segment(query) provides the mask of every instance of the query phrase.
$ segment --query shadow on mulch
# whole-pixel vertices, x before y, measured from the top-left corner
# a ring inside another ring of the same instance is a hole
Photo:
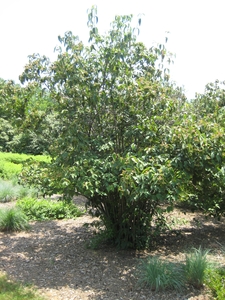
[[[16,279],[25,282],[33,282],[38,288],[59,289],[67,286],[73,290],[94,291],[95,294],[86,299],[121,299],[149,299],[189,299],[181,294],[168,293],[166,298],[161,295],[152,294],[149,290],[144,289],[140,291],[136,289],[135,269],[139,258],[143,258],[149,255],[174,256],[179,260],[179,255],[186,252],[193,247],[197,248],[201,246],[204,248],[211,249],[217,253],[221,252],[220,245],[224,245],[225,229],[225,225],[223,221],[219,222],[214,219],[206,220],[203,216],[195,214],[195,217],[191,218],[189,224],[183,225],[178,228],[163,235],[157,239],[157,244],[148,251],[118,251],[114,248],[108,247],[98,250],[87,249],[85,245],[91,238],[92,232],[75,221],[59,221],[37,222],[32,225],[31,234],[21,233],[1,234],[0,247],[0,269],[5,271]],[[200,295],[201,292],[192,290],[189,295]]]

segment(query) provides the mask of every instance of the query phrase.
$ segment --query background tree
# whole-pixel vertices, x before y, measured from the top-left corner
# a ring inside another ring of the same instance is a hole
[[[40,154],[49,152],[49,147],[57,136],[60,128],[57,123],[56,119],[54,116],[54,104],[51,100],[46,91],[41,90],[36,83],[30,84],[25,87],[20,86],[12,81],[8,81],[0,80],[0,111],[1,125],[0,130],[1,134],[0,139],[0,146],[2,151],[8,151],[20,153]]]

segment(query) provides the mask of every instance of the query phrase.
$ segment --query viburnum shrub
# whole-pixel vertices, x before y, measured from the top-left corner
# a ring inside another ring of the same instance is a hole
[[[160,131],[166,123],[173,122],[173,117],[176,112],[176,108],[182,105],[181,95],[179,91],[175,91],[169,81],[168,69],[162,66],[164,61],[170,61],[171,57],[163,44],[147,48],[137,38],[141,21],[139,17],[136,28],[132,26],[132,16],[116,16],[109,31],[104,35],[100,35],[97,26],[98,17],[96,7],[92,7],[88,14],[88,26],[90,30],[90,38],[87,47],[71,32],[66,33],[64,37],[59,37],[60,46],[55,49],[58,53],[57,61],[51,63],[48,58],[37,55],[30,56],[29,63],[20,77],[21,82],[36,83],[48,90],[49,97],[54,99],[56,115],[60,128],[60,135],[50,149],[52,160],[42,171],[37,167],[37,172],[41,174],[41,178],[33,174],[29,182],[34,178],[35,183],[43,183],[47,193],[52,193],[57,190],[63,193],[67,198],[77,194],[82,194],[88,198],[88,203],[100,218],[99,226],[107,232],[107,236],[120,248],[143,248],[149,245],[150,241],[165,228],[166,223],[163,215],[164,211],[172,209],[172,205],[178,194],[178,183],[181,176],[172,168],[168,155],[161,152],[161,135]]]

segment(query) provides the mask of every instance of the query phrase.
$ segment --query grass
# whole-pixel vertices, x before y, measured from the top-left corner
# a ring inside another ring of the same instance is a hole
[[[196,288],[199,289],[203,287],[206,271],[208,269],[212,266],[211,265],[208,260],[207,257],[209,250],[203,250],[200,246],[197,250],[196,248],[193,252],[186,255],[186,262],[184,270],[185,271],[185,275],[187,282]]]
[[[0,180],[0,202],[5,203],[5,202],[9,202],[15,200],[18,196],[18,188],[14,186],[11,182],[3,180]]]
[[[213,270],[213,265],[208,261],[207,256],[209,251],[204,249],[203,251],[201,247],[197,249],[194,249],[186,255],[186,260],[184,264],[176,264],[178,263],[164,261],[157,257],[151,257],[146,260],[142,261],[139,267],[138,275],[139,277],[138,284],[142,286],[147,286],[153,291],[159,291],[167,289],[179,290],[179,291],[188,285],[192,285],[195,289],[201,289],[206,279],[206,274],[209,270]]]
[[[36,155],[30,155],[14,153],[10,153],[0,152],[0,202],[7,202],[19,199],[25,197],[30,196],[34,196],[35,190],[15,184],[18,180],[18,177],[22,170],[23,163],[31,159],[35,161],[41,162],[42,161],[49,162],[50,160],[49,156],[40,155],[34,156]]]
[[[167,289],[171,289],[180,290],[184,287],[185,283],[183,274],[181,266],[170,262],[163,261],[157,257],[150,257],[147,261],[142,261],[142,262],[139,268],[140,276],[138,282],[141,286],[145,286],[149,287],[153,291],[158,291]]]
[[[16,208],[11,208],[9,209],[4,209],[0,210],[0,231],[8,232],[15,231],[27,230],[29,227],[28,221],[26,216],[25,215],[20,209]]]
[[[15,200],[23,198],[28,196],[32,196],[36,194],[36,190],[26,187],[19,185],[15,182],[17,181],[13,182],[12,180],[4,180],[0,179],[0,202],[4,203],[5,202],[15,201]]]
[[[27,287],[21,284],[15,282],[9,279],[6,274],[0,273],[0,300],[44,300],[44,298],[38,295],[36,290],[32,287]]]

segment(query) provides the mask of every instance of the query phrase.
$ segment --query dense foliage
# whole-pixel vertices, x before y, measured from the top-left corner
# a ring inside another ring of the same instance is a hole
[[[21,209],[21,210],[26,216],[29,221],[31,220],[40,221],[46,220],[63,219],[70,219],[78,217],[82,215],[82,211],[77,208],[73,203],[67,203],[64,201],[53,201],[46,199],[40,199],[38,200],[34,198],[25,198],[18,200],[16,206]]]
[[[225,290],[224,286],[225,280],[225,269],[224,267],[222,268],[211,270],[210,269],[207,273],[206,283],[207,285],[211,290],[215,298],[213,299],[222,300],[225,298]]]
[[[57,122],[53,108],[54,104],[49,97],[47,92],[43,92],[38,86],[37,84],[31,84],[25,87],[22,87],[12,81],[5,81],[0,78],[0,151],[33,154],[37,155],[38,154],[48,153],[49,146],[52,144],[53,140],[57,137],[60,130],[59,124]]]
[[[24,154],[12,153],[0,152],[0,178],[9,180],[14,179],[18,180],[17,176],[21,173],[23,165],[28,164],[45,163],[51,162],[50,161],[50,157],[42,155],[30,155]]]
[[[166,221],[163,216],[163,212],[171,210],[177,201],[184,201],[193,208],[200,208],[213,215],[219,216],[225,213],[224,183],[224,91],[222,83],[217,82],[207,85],[204,95],[197,95],[193,101],[187,101],[181,89],[170,83],[168,65],[172,58],[164,45],[157,45],[147,49],[143,43],[138,42],[137,35],[139,31],[140,19],[137,27],[132,28],[132,16],[116,16],[108,33],[100,35],[97,26],[97,11],[94,6],[88,13],[88,24],[90,36],[88,47],[70,32],[59,38],[60,46],[56,47],[58,54],[57,61],[51,62],[47,57],[36,54],[29,57],[29,62],[20,78],[22,83],[26,83],[26,88],[21,88],[9,82],[2,82],[0,97],[7,103],[6,107],[10,107],[11,103],[16,103],[15,110],[5,110],[2,105],[1,122],[5,128],[9,128],[7,136],[0,129],[0,142],[3,150],[7,152],[11,144],[15,151],[42,153],[48,151],[52,159],[51,164],[30,162],[24,169],[21,178],[21,182],[35,185],[43,190],[44,194],[63,193],[68,200],[75,194],[82,194],[88,198],[92,213],[100,217],[99,227],[104,229],[106,236],[118,246],[124,248],[142,248],[148,246],[154,237],[166,228]],[[2,95],[6,89],[9,96],[9,101]]]

